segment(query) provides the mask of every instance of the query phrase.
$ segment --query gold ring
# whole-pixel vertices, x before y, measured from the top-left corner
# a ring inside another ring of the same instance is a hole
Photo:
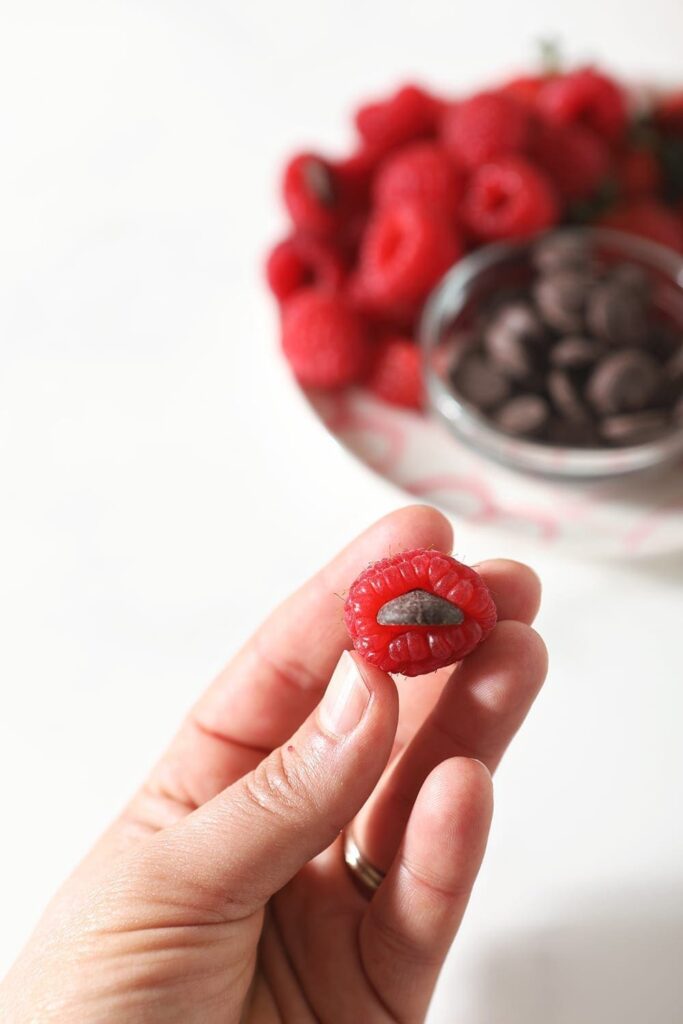
[[[346,833],[344,839],[344,861],[354,882],[369,899],[379,887],[385,876],[383,872],[368,861],[364,856],[350,833]]]

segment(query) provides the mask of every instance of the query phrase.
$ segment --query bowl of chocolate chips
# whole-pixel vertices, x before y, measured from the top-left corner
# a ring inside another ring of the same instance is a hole
[[[460,261],[443,279],[426,306],[421,331],[426,385],[431,408],[459,438],[490,457],[520,470],[563,477],[606,478],[671,462],[683,454],[683,259],[671,250],[636,237],[601,228],[567,228],[531,240],[488,246]]]

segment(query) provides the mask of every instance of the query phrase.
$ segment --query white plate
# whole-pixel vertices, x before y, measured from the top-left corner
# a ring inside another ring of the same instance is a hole
[[[499,465],[474,452],[453,437],[442,424],[419,414],[387,406],[367,393],[352,391],[337,395],[308,396],[324,424],[343,445],[370,468],[411,495],[434,504],[453,515],[481,526],[514,530],[547,544],[574,547],[585,553],[624,558],[666,554],[683,550],[683,461],[667,469],[606,481],[568,482],[528,476]]]

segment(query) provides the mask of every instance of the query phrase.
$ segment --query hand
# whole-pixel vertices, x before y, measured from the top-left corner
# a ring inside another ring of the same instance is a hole
[[[478,566],[496,600],[500,620],[488,640],[461,665],[426,678],[398,683],[349,654],[338,596],[368,562],[402,549],[431,546],[449,552],[452,539],[449,523],[432,509],[412,506],[384,518],[362,535],[270,617],[197,703],[147,782],[53,901],[0,992],[0,1018],[8,1024],[143,1022],[220,1024],[323,1021],[338,1024],[422,1021],[439,971],[461,919],[484,852],[492,809],[491,774],[533,701],[547,670],[544,646],[528,625],[537,610],[540,588],[532,571],[514,562],[494,561]],[[371,900],[356,888],[344,863],[340,831],[349,825],[366,858],[387,874]]]

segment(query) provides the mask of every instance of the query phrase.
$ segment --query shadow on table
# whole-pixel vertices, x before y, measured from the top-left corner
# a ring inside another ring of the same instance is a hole
[[[676,1024],[683,1021],[683,878],[674,885],[651,891],[622,890],[600,895],[596,905],[577,906],[566,920],[533,932],[514,934],[481,963],[482,976],[477,983],[478,1010],[471,1024]]]
[[[677,583],[683,583],[683,551],[645,557],[633,561],[629,567],[633,571],[645,573],[668,582]],[[683,546],[683,529],[681,535],[681,543]],[[681,1019],[683,1020],[683,1013]]]

